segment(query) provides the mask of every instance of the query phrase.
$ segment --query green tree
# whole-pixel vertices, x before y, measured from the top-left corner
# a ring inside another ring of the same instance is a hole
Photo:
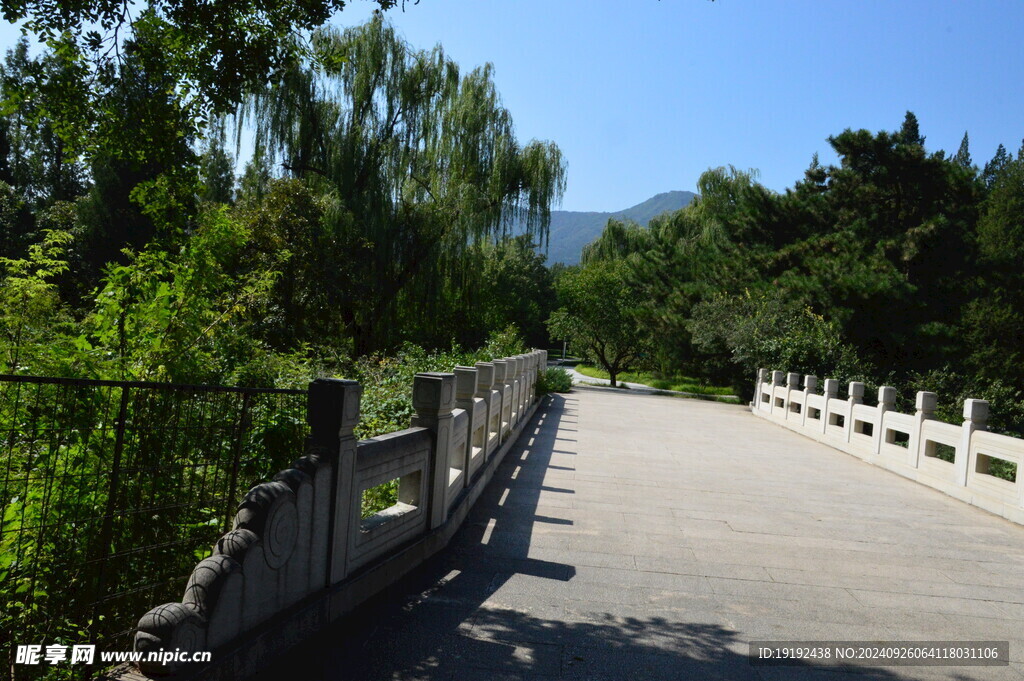
[[[140,380],[167,380],[177,382],[224,382],[264,350],[250,328],[255,314],[262,309],[280,271],[269,267],[237,275],[233,273],[251,236],[245,225],[233,218],[225,205],[204,210],[196,229],[179,253],[170,253],[153,245],[140,252],[129,252],[126,264],[111,264],[104,273],[103,284],[96,295],[94,309],[85,320],[78,344],[93,360],[95,371],[107,377]]]
[[[412,49],[379,16],[364,26],[343,31],[324,30],[315,35],[316,62],[289,70],[253,99],[249,109],[266,152],[278,156],[286,170],[332,198],[333,208],[325,214],[331,238],[358,249],[347,258],[353,270],[343,283],[328,276],[322,281],[330,313],[337,314],[358,355],[397,343],[404,318],[434,314],[446,304],[445,286],[474,280],[462,275],[475,251],[470,246],[507,234],[520,218],[530,239],[545,237],[552,203],[562,195],[566,169],[556,145],[535,141],[523,146],[517,142],[510,114],[501,106],[489,65],[463,75],[438,46],[428,53]]]
[[[1003,380],[1024,389],[1024,276],[1019,265],[1024,257],[1024,161],[1009,161],[1003,166],[986,199],[977,228],[981,270],[984,275],[978,294],[970,303],[965,313],[965,325],[969,351],[968,361],[975,375],[991,380]]]
[[[973,234],[981,188],[974,169],[927,151],[914,114],[908,114],[899,132],[847,130],[829,139],[841,162],[824,167],[815,157],[802,180],[784,194],[773,193],[756,182],[756,174],[729,167],[710,170],[699,179],[699,199],[682,211],[652,223],[647,230],[611,224],[599,241],[588,247],[586,258],[622,260],[632,287],[642,293],[637,313],[654,335],[657,359],[663,367],[699,367],[717,380],[747,380],[749,367],[740,370],[735,358],[751,356],[750,321],[756,314],[739,302],[779,295],[788,302],[785,310],[769,307],[757,312],[770,328],[781,320],[796,326],[804,357],[812,356],[806,343],[821,341],[820,360],[799,360],[820,369],[839,356],[825,344],[830,330],[857,349],[857,356],[884,374],[905,374],[935,366],[960,351],[960,318],[974,291],[976,245]],[[770,343],[756,348],[785,354],[785,343]],[[789,338],[780,332],[772,338]]]
[[[327,291],[340,287],[347,287],[353,274],[351,260],[358,255],[357,245],[338,242],[324,220],[330,203],[304,182],[296,179],[278,179],[269,182],[263,197],[243,199],[235,213],[249,235],[239,271],[248,274],[263,271],[281,271],[254,324],[253,332],[272,346],[281,349],[296,349],[307,343],[315,345],[340,342],[342,330],[336,318],[323,314],[333,302]]]
[[[528,347],[547,347],[548,336],[545,323],[555,306],[554,277],[545,264],[546,256],[537,252],[534,241],[525,234],[514,238],[503,240],[496,245],[486,247],[490,252],[484,256],[484,267],[480,270],[478,303],[483,313],[483,318],[477,328],[489,330],[504,329],[513,324],[521,333]],[[473,347],[480,344],[483,339],[462,339],[463,344]]]
[[[991,160],[987,162],[982,172],[982,179],[987,189],[991,189],[1001,174],[1007,167],[1011,159],[1004,146],[1000,144]]]
[[[334,12],[344,9],[344,0],[234,0],[229,3],[211,3],[200,0],[156,0],[135,4],[101,0],[0,0],[4,20],[12,23],[24,21],[25,29],[47,43],[65,64],[77,64],[83,76],[75,87],[60,87],[55,83],[23,83],[26,94],[39,87],[54,95],[57,105],[51,109],[68,126],[69,137],[76,136],[79,144],[99,131],[107,142],[115,137],[118,112],[105,107],[105,93],[124,77],[125,55],[123,43],[147,43],[158,45],[165,58],[166,75],[175,83],[176,91],[191,123],[200,129],[211,114],[230,112],[248,91],[262,86],[269,75],[289,67],[301,58],[308,47],[296,37],[325,23]],[[396,0],[375,0],[382,10],[396,5]]]
[[[969,141],[968,134],[966,131],[957,152],[952,161],[961,166],[968,169],[973,167],[971,156],[969,150]]]
[[[825,184],[804,182],[780,199],[779,207],[795,226],[794,237],[779,245],[762,274],[775,285],[798,296],[807,305],[840,323],[847,338],[884,372],[919,370],[934,365],[956,345],[961,311],[971,294],[968,283],[973,273],[974,245],[970,235],[976,220],[980,187],[973,171],[924,149],[912,120],[898,133],[847,130],[829,140],[842,162],[824,169]]]
[[[637,291],[628,284],[622,262],[598,261],[582,267],[566,270],[556,283],[556,288],[560,307],[549,317],[548,326],[552,339],[568,341],[575,352],[595,361],[609,374],[611,386],[617,386],[617,375],[649,357],[648,335],[634,314],[641,299]]]
[[[783,368],[788,371],[838,379],[842,381],[861,380],[872,371],[859,357],[855,347],[844,340],[842,331],[838,324],[832,322],[778,293],[719,295],[702,302],[695,307],[690,324],[694,344],[710,354],[725,352],[742,369],[741,376],[746,379],[761,367]],[[747,395],[749,380],[736,382],[736,387]]]
[[[187,234],[197,227],[197,199],[200,187],[194,133],[175,81],[167,69],[168,53],[141,29],[122,47],[123,62],[116,78],[103,91],[103,113],[116,117],[117,121],[102,119],[96,125],[111,126],[99,135],[104,142],[92,151],[89,158],[92,185],[79,207],[88,272],[84,275],[96,286],[104,267],[111,262],[127,264],[124,248],[140,253],[155,240],[158,248],[170,251],[180,250]]]
[[[218,203],[233,203],[234,199],[235,176],[234,171],[235,163],[233,157],[227,152],[219,135],[215,135],[209,139],[204,151],[199,159],[199,168],[200,178],[203,188],[199,198],[203,201]]]
[[[791,229],[776,214],[774,195],[756,182],[756,172],[739,170],[731,166],[708,170],[698,180],[699,197],[680,211],[656,217],[646,228],[611,220],[600,237],[584,249],[583,264],[605,260],[623,262],[628,283],[641,294],[635,313],[652,335],[652,359],[663,373],[670,374],[685,371],[689,374],[721,378],[721,365],[694,348],[690,338],[689,321],[692,307],[706,296],[721,290],[738,290],[759,282],[759,264],[782,243]]]
[[[85,186],[85,168],[71,157],[60,134],[59,122],[46,112],[53,107],[48,100],[23,96],[26,82],[47,82],[62,83],[75,75],[53,53],[46,53],[36,58],[29,57],[29,42],[22,37],[6,54],[0,69],[0,179],[11,184],[33,208],[42,208],[56,201],[72,200],[83,193]]]
[[[39,242],[31,245],[25,258],[16,259],[0,257],[0,360],[2,373],[23,373],[41,375],[64,375],[68,359],[75,354],[68,335],[70,319],[62,305],[53,279],[67,271],[66,248],[72,237],[66,232],[47,231]]]
[[[907,110],[904,121],[898,134],[899,140],[904,144],[924,147],[925,141],[925,137],[921,135],[918,121],[916,115]]]

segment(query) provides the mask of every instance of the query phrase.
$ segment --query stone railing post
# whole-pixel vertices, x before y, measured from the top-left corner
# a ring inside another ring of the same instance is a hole
[[[877,419],[873,435],[873,446],[872,451],[874,455],[880,455],[881,445],[884,440],[884,416],[886,412],[894,410],[896,398],[896,389],[888,386],[881,386],[878,392]]]
[[[523,398],[524,412],[532,402],[533,372],[533,353],[527,353],[523,355],[524,369],[524,383]]]
[[[539,355],[538,351],[534,351],[529,355],[530,377],[529,403],[532,404],[536,399],[536,386],[539,374],[538,367],[538,363]]]
[[[515,425],[515,418],[517,414],[517,402],[518,398],[517,391],[518,386],[517,377],[517,364],[514,357],[511,356],[504,358],[506,363],[506,370],[504,383],[509,389],[508,397],[510,405],[508,413],[508,421],[510,431]]]
[[[751,406],[755,409],[763,409],[761,402],[762,385],[768,381],[768,370],[764,368],[759,368],[757,371],[757,375],[755,381],[755,387],[753,401]]]
[[[486,431],[480,443],[475,438],[476,432],[480,425],[480,419],[486,416],[480,412],[486,412],[486,408],[484,404],[477,405],[476,398],[477,373],[474,367],[457,366],[453,369],[456,379],[456,390],[455,407],[465,410],[468,418],[466,447],[463,452],[453,452],[454,456],[462,460],[461,467],[464,472],[464,487],[470,487],[472,472],[472,457],[474,445],[479,445],[484,452],[486,448]]]
[[[522,413],[522,391],[523,387],[522,378],[522,360],[518,355],[511,358],[512,371],[513,371],[511,383],[513,387],[513,416],[510,422],[511,427],[517,425]]]
[[[535,399],[535,389],[537,377],[537,351],[532,351],[527,355],[529,371],[530,379],[530,390],[528,396],[528,404],[532,404]]]
[[[830,400],[838,398],[839,382],[835,379],[825,379],[823,389],[823,395],[825,399],[825,408],[822,414],[821,433],[825,434],[833,412],[831,407]]]
[[[540,374],[546,373],[548,366],[547,351],[543,350],[538,350],[537,368],[537,372],[538,374],[537,379],[539,383]]]
[[[527,388],[525,395],[524,404],[528,406],[533,403],[533,387],[535,380],[535,371],[534,367],[535,355],[534,351],[524,355],[524,359],[526,368]]]
[[[535,393],[534,398],[538,397],[536,386],[540,381],[540,377],[547,369],[545,357],[545,353],[543,351],[537,350],[536,365],[535,388]]]
[[[511,427],[510,419],[512,411],[512,390],[509,384],[509,374],[511,370],[511,364],[505,359],[492,361],[494,367],[495,389],[501,394],[499,417],[499,443],[504,442],[505,438]]]
[[[535,374],[534,364],[535,360],[535,352],[529,352],[524,355],[525,371],[525,379],[526,387],[524,391],[524,405],[528,405],[532,404],[533,398],[533,390]]]
[[[447,494],[452,455],[451,449],[453,437],[453,410],[455,406],[455,375],[448,373],[419,373],[414,376],[413,393],[413,404],[415,411],[411,426],[429,428],[434,434],[434,447],[430,474],[431,478],[429,506],[429,516],[430,529],[437,528],[447,520]]]
[[[536,401],[538,394],[537,386],[539,382],[541,374],[546,370],[543,360],[542,351],[535,351],[534,366],[534,379],[533,400]]]
[[[817,377],[813,375],[806,375],[804,381],[804,394],[801,423],[801,427],[806,426],[809,409],[809,396],[815,394],[817,386]]]
[[[795,372],[791,372],[787,374],[786,383],[786,396],[784,405],[785,409],[784,418],[788,418],[789,414],[792,410],[792,405],[791,398],[793,392],[799,391],[800,381],[800,374]]]
[[[908,441],[908,465],[914,468],[919,466],[922,444],[921,434],[924,420],[934,419],[934,414],[937,404],[937,393],[921,391],[916,394],[914,425]]]
[[[516,367],[514,359],[511,357],[504,358],[505,366],[505,371],[503,384],[507,391],[503,390],[503,419],[508,422],[509,431],[514,427],[514,419],[516,412],[516,382],[515,377]]]
[[[845,420],[845,441],[850,443],[853,430],[853,409],[855,405],[862,404],[865,390],[865,385],[861,382],[850,382],[848,389],[848,399],[847,410]]]
[[[956,483],[961,486],[966,485],[968,476],[970,443],[973,432],[980,430],[986,430],[989,411],[989,404],[986,400],[974,399],[965,399],[963,411],[964,421],[962,427],[961,441],[956,453],[955,463],[956,467]]]
[[[500,393],[493,389],[494,379],[494,365],[489,362],[476,362],[477,377],[476,396],[484,400],[485,424],[485,461],[490,461],[492,447],[496,447],[500,429]],[[494,421],[496,414],[498,419],[498,427],[494,430]],[[497,433],[492,437],[492,433]]]
[[[332,494],[333,505],[330,518],[330,545],[328,575],[330,583],[337,583],[347,576],[347,554],[350,533],[357,531],[361,515],[361,501],[358,490],[354,490],[357,441],[353,433],[360,417],[361,386],[353,380],[318,379],[309,384],[307,417],[310,428],[311,453],[321,456],[330,464],[332,471]]]
[[[774,415],[776,411],[775,398],[775,387],[784,385],[785,375],[784,371],[772,371],[772,388],[770,392],[770,412]]]

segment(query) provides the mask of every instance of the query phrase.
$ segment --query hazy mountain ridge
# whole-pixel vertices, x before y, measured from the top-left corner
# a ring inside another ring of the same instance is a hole
[[[660,193],[632,207],[615,212],[552,211],[551,218],[549,247],[547,253],[549,263],[562,262],[568,264],[577,264],[584,246],[598,237],[603,230],[609,218],[633,221],[645,226],[652,218],[665,212],[677,210],[689,204],[697,196],[693,192],[676,190]]]

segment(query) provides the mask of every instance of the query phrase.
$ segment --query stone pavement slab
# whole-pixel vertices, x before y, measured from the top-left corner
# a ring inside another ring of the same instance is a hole
[[[1024,679],[1024,528],[752,416],[742,406],[579,388],[570,394],[555,396],[541,409],[447,549],[391,589],[261,674],[258,679],[348,680],[601,679],[804,679],[816,681],[922,679]],[[1010,640],[1012,663],[1004,667],[885,667],[850,670],[810,666],[754,667],[747,660],[748,643],[753,640]]]

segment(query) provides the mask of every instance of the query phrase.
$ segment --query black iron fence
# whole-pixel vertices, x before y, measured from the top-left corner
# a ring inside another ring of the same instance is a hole
[[[197,559],[206,556],[217,537],[227,529],[239,500],[249,487],[288,465],[301,452],[306,433],[306,391],[44,378],[0,375],[0,505],[0,640],[6,653],[19,644],[96,644],[99,650],[131,650],[130,634],[134,619],[158,603],[180,600],[182,587]],[[45,671],[37,667],[9,667],[26,679]]]

